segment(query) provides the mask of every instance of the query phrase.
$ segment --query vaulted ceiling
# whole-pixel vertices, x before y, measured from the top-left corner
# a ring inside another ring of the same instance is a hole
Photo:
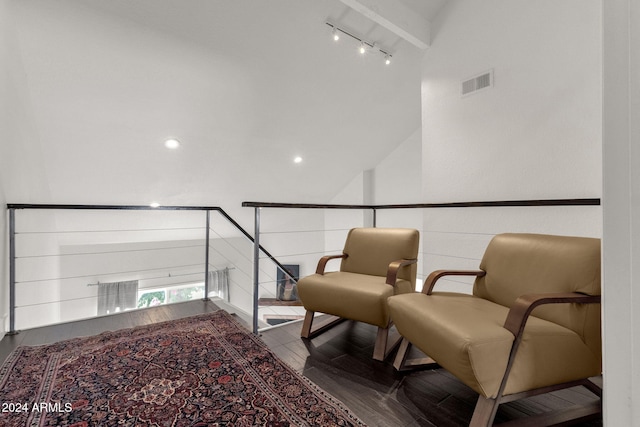
[[[8,202],[141,204],[238,206],[242,200],[308,202],[327,202],[360,172],[373,167],[420,127],[420,64],[424,51],[384,22],[353,8],[354,0],[59,0],[10,0],[15,61],[11,65],[24,107],[23,126],[29,126],[30,162],[36,162],[49,194],[20,195],[7,190]],[[433,20],[445,0],[394,0],[410,22],[413,13],[420,23]],[[392,53],[392,63],[386,67],[381,53],[357,54],[357,41],[347,36],[334,43],[328,22],[334,23]],[[179,150],[167,150],[162,143],[170,136],[182,141]],[[293,163],[295,156],[302,156],[302,163]],[[355,0],[366,7],[368,1]]]

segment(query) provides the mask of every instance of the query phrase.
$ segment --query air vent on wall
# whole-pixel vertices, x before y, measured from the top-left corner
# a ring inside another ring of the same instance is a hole
[[[479,91],[485,89],[489,88],[493,86],[493,70],[489,70],[466,80],[462,81],[461,88],[461,93],[463,97]]]

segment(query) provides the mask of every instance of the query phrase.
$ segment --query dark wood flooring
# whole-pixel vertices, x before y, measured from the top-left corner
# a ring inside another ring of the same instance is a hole
[[[329,393],[339,399],[369,426],[390,427],[438,426],[453,427],[468,425],[477,399],[477,394],[442,369],[397,373],[389,362],[378,362],[371,359],[376,329],[369,325],[346,321],[312,340],[302,340],[299,336],[301,322],[292,322],[261,332],[261,338],[281,359]],[[110,316],[23,331],[16,335],[4,337],[0,343],[0,363],[19,345],[41,345],[80,336],[88,336],[103,332],[180,318],[215,311],[220,308],[212,302],[195,301],[128,312]],[[495,422],[502,422],[546,411],[595,401],[594,395],[581,388],[574,388],[501,405]],[[587,427],[602,427],[602,419],[598,419],[578,424]],[[248,325],[249,320],[240,318]]]
[[[322,388],[345,403],[351,410],[370,426],[390,427],[405,426],[430,426],[449,427],[468,426],[478,397],[475,392],[443,369],[415,371],[408,373],[399,373],[391,366],[394,354],[385,362],[378,362],[371,359],[377,328],[366,324],[346,321],[311,340],[302,340],[299,336],[301,323],[289,324],[262,333],[262,340],[282,359]],[[501,405],[494,423],[505,422],[530,415],[598,401],[594,395],[582,387],[576,387]],[[602,418],[576,424],[587,427],[602,426]],[[420,353],[411,356],[419,357]]]

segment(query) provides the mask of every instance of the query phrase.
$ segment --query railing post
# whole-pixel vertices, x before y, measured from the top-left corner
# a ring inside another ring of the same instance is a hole
[[[374,228],[377,227],[377,210],[374,206],[372,209],[373,216],[372,214],[373,226]]]
[[[210,301],[209,294],[209,256],[210,234],[210,210],[206,210],[206,222],[205,255],[205,282],[204,280],[205,285],[204,296],[203,301]]]
[[[9,330],[8,335],[13,335],[17,333],[15,329],[15,287],[16,283],[15,274],[15,260],[16,256],[15,245],[15,209],[10,207],[9,212],[9,256],[10,260],[9,277],[9,321]]]
[[[260,244],[259,240],[260,236],[260,208],[256,207],[254,217],[254,271],[253,308],[253,333],[257,335],[258,331],[258,316],[259,284],[259,264]]]

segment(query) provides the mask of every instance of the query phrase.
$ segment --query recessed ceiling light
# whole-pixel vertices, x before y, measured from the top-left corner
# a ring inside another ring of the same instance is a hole
[[[153,208],[161,207],[159,206],[161,205],[157,202],[151,202],[149,206]]]
[[[180,142],[176,139],[172,138],[171,139],[167,139],[164,144],[165,144],[165,147],[169,149],[176,149],[180,146]]]
[[[298,156],[294,158],[294,163],[301,163],[303,159],[301,158],[303,157]]]

